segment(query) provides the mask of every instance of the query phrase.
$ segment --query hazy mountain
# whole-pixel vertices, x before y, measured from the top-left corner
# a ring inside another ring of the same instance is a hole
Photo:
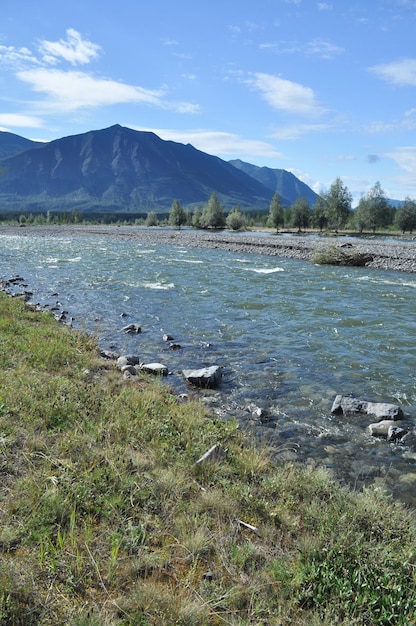
[[[312,189],[291,173],[283,169],[274,169],[266,167],[261,167],[247,163],[238,159],[229,161],[233,166],[244,172],[257,180],[272,191],[278,193],[279,196],[287,199],[290,205],[299,197],[305,198],[310,206],[314,205],[318,196]]]
[[[268,212],[273,193],[277,191],[284,205],[290,205],[300,194],[313,202],[317,195],[293,175],[285,171],[258,167],[238,161],[229,162],[195,149],[192,145],[163,140],[153,133],[138,131],[116,125],[109,128],[61,138],[47,143],[34,142],[10,133],[0,133],[0,153],[8,156],[0,159],[0,205],[3,210],[39,211],[79,209],[93,211],[131,212],[168,211],[174,199],[178,199],[184,207],[204,206],[214,190],[226,211],[239,204],[242,208]]]
[[[397,209],[401,207],[404,203],[406,201],[402,200],[389,199],[388,201],[390,205]]]
[[[0,131],[0,159],[8,158],[27,150],[45,145],[45,143],[33,141],[11,133],[3,131]]]

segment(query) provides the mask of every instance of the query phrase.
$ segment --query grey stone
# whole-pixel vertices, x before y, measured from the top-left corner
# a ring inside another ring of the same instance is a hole
[[[218,385],[222,378],[222,367],[215,365],[209,367],[198,369],[186,369],[182,371],[183,375],[188,382],[193,385],[198,387],[207,388],[214,388]]]
[[[393,420],[382,420],[378,422],[373,423],[368,426],[368,431],[370,435],[375,436],[381,436],[387,438],[388,434],[390,428],[397,426],[397,422]]]
[[[387,437],[387,441],[392,442],[397,441],[401,441],[406,434],[407,432],[406,430],[400,427],[396,426],[391,426],[388,430]]]
[[[141,333],[141,327],[139,324],[131,323],[122,328],[122,331],[126,333],[132,334],[136,334]]]
[[[384,403],[370,402],[342,395],[337,395],[333,403],[331,410],[331,414],[364,414],[373,416],[380,421],[385,419],[398,420],[403,417],[403,412],[400,406],[394,404]]]
[[[140,369],[145,372],[150,374],[162,376],[167,376],[169,372],[168,368],[163,364],[159,363],[145,363],[141,364]]]
[[[139,356],[135,355],[121,355],[117,360],[117,367],[120,368],[126,365],[138,365],[140,362]]]
[[[110,360],[117,360],[120,355],[117,353],[110,350],[101,350],[100,353],[101,357]]]

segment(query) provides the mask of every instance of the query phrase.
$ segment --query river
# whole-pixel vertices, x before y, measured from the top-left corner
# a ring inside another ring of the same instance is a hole
[[[42,236],[13,233],[0,236],[0,275],[4,280],[19,274],[33,292],[32,301],[47,309],[55,306],[74,318],[73,326],[95,335],[101,348],[140,355],[141,361],[164,363],[172,373],[166,380],[178,393],[189,391],[181,374],[182,369],[217,364],[223,366],[224,378],[219,390],[198,394],[223,418],[235,417],[263,442],[273,446],[282,458],[294,457],[303,462],[318,462],[332,469],[336,476],[354,486],[379,482],[400,499],[416,506],[416,450],[369,436],[365,430],[371,419],[349,419],[329,413],[336,394],[353,395],[364,400],[399,403],[405,413],[404,427],[416,429],[416,317],[416,275],[357,267],[320,266],[301,260],[146,242],[107,236]],[[142,326],[142,333],[133,336],[122,332],[124,325],[134,322]],[[162,336],[167,332],[181,348],[173,351]],[[253,406],[263,409],[262,417],[252,415]]]

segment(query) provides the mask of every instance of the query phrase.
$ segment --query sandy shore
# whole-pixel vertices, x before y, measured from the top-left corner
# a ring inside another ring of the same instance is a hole
[[[0,236],[7,235],[54,237],[55,236],[89,236],[114,237],[152,243],[161,243],[188,247],[215,248],[242,253],[252,253],[303,260],[312,260],[315,249],[330,245],[351,244],[354,251],[370,255],[373,260],[367,263],[367,267],[377,269],[402,271],[416,273],[416,241],[373,238],[357,238],[302,235],[278,235],[267,233],[256,233],[212,232],[193,230],[174,230],[166,228],[151,228],[128,226],[74,226],[70,225],[52,226],[28,226],[23,228],[15,226],[0,226]]]

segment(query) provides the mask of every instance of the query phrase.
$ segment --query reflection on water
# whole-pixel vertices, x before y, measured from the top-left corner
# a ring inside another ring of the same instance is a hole
[[[78,327],[96,334],[102,347],[138,353],[142,361],[163,361],[173,374],[167,380],[178,392],[188,391],[179,372],[184,368],[218,364],[224,367],[224,380],[219,391],[207,394],[214,411],[235,416],[263,440],[281,449],[299,444],[298,458],[319,460],[335,470],[336,474],[352,483],[381,480],[402,498],[416,505],[416,454],[405,447],[370,438],[365,431],[366,423],[329,415],[335,394],[350,394],[368,400],[400,403],[407,415],[406,424],[412,428],[416,415],[416,386],[415,316],[416,277],[402,273],[314,265],[299,261],[205,249],[190,249],[95,237],[57,238],[5,236],[0,238],[0,273],[4,279],[19,273],[34,291],[33,300],[45,306],[58,303],[74,317]],[[129,322],[140,323],[143,333],[131,336],[120,331]],[[162,334],[171,334],[183,350],[170,350]],[[253,417],[247,407],[254,405],[263,409],[263,417]]]

